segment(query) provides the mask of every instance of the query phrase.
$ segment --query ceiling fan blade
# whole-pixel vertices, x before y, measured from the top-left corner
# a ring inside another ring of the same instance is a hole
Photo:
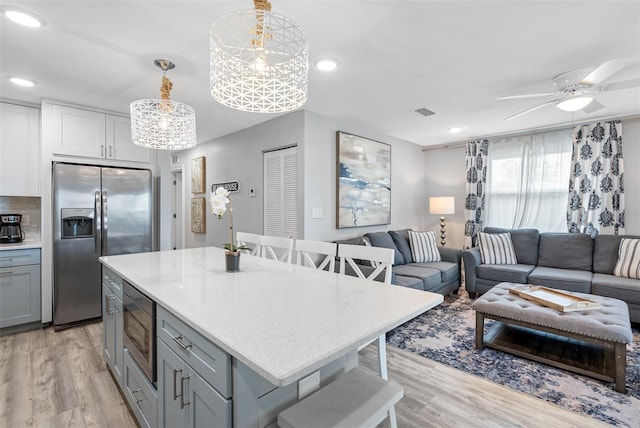
[[[591,72],[581,80],[581,83],[593,85],[597,84],[602,81],[614,74],[626,66],[631,61],[623,60],[613,60],[609,61],[606,61]]]
[[[604,106],[596,100],[594,98],[587,106],[582,109],[583,112],[589,114],[604,108]]]
[[[558,98],[560,99],[556,99],[548,101],[528,109],[506,118],[503,120],[511,120],[539,109],[548,105],[553,104],[561,100],[563,98]]]
[[[602,91],[610,91],[640,87],[640,79],[633,79],[624,81],[616,82],[602,86],[599,90]]]
[[[559,93],[555,92],[550,92],[552,93],[538,93],[526,94],[518,95],[506,96],[497,98],[497,100],[501,100],[520,99],[528,98],[543,97],[556,95]]]

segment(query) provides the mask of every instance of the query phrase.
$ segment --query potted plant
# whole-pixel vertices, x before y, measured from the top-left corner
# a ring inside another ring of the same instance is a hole
[[[227,250],[225,255],[226,267],[226,271],[238,271],[239,269],[240,250],[244,250],[248,248],[243,244],[241,245],[237,245],[234,240],[233,221],[233,209],[229,191],[223,187],[217,187],[210,197],[210,202],[211,212],[219,217],[217,219],[222,219],[228,207],[229,215],[229,220],[230,242],[224,244],[224,248]]]

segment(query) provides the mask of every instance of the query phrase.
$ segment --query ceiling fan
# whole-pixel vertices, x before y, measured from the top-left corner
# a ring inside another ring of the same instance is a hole
[[[566,72],[556,75],[553,79],[553,84],[557,88],[557,92],[524,94],[501,97],[497,100],[504,100],[553,96],[555,98],[508,117],[504,120],[510,120],[534,111],[546,106],[554,104],[558,108],[565,111],[576,111],[581,110],[587,113],[592,113],[605,107],[594,99],[594,95],[599,92],[626,89],[640,86],[640,79],[628,80],[597,86],[602,82],[628,65],[631,61],[623,60],[611,60],[603,63],[595,69],[580,69]]]

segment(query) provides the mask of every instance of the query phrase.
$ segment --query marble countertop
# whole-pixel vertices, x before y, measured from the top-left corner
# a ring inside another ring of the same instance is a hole
[[[31,249],[39,249],[42,247],[42,243],[39,241],[23,241],[19,243],[4,243],[0,244],[0,251],[12,250]]]
[[[240,261],[240,272],[230,273],[224,271],[224,250],[212,247],[101,257],[101,262],[214,343],[275,385],[286,386],[442,302],[442,295],[405,288],[268,260],[243,254]]]

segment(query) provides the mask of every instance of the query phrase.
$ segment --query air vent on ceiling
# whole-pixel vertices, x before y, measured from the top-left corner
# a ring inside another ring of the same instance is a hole
[[[415,112],[424,116],[430,116],[435,114],[436,113],[424,107],[422,107],[414,110],[414,112]]]

